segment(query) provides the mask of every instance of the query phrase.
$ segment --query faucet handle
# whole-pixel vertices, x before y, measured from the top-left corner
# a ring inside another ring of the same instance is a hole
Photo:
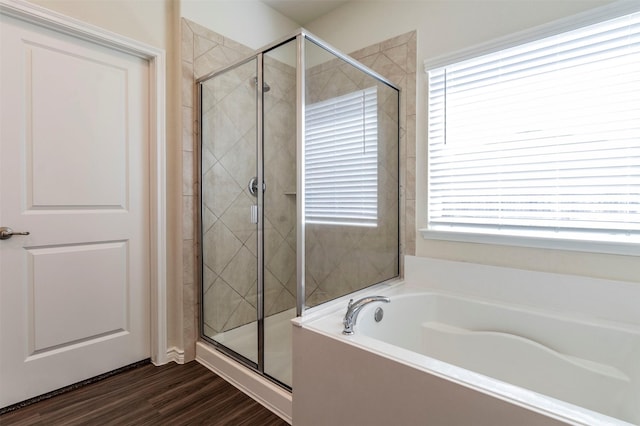
[[[348,303],[348,304],[347,308],[350,309],[352,307],[354,300],[355,299],[351,298]]]

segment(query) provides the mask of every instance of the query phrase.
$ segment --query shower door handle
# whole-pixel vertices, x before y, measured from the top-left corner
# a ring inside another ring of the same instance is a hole
[[[257,224],[258,222],[258,205],[256,204],[250,206],[250,219],[252,224]]]
[[[258,181],[257,177],[252,177],[249,182],[248,185],[248,189],[251,195],[253,195],[255,197],[259,196],[258,195],[257,190],[258,192]]]

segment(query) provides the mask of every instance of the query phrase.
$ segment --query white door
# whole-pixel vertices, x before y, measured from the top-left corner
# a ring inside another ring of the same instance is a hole
[[[150,357],[149,309],[149,63],[142,59],[12,18],[2,16],[0,23],[0,226],[31,234],[0,240],[0,408]]]

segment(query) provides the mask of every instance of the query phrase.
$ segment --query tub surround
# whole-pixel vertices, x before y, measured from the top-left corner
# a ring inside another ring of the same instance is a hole
[[[406,281],[369,290],[369,295],[378,294],[391,297],[391,303],[383,305],[385,317],[379,324],[372,319],[377,304],[365,307],[360,314],[354,336],[346,337],[341,334],[346,301],[337,301],[302,319],[295,320],[293,366],[295,397],[293,401],[293,418],[296,425],[348,423],[375,424],[410,424],[423,417],[427,424],[534,424],[538,425],[571,424],[595,425],[636,423],[640,416],[634,402],[638,398],[640,373],[634,363],[640,349],[640,315],[634,302],[640,299],[640,287],[633,283],[595,279],[409,256],[406,261]],[[474,346],[472,356],[442,362],[432,357],[448,357],[441,350],[443,345],[456,346],[455,356],[470,344]],[[486,336],[494,339],[490,346],[502,345],[502,359],[510,350],[514,362],[491,363]],[[548,371],[560,367],[549,381],[567,376],[552,387],[536,373],[523,371],[526,365],[537,371],[535,362]],[[416,312],[416,327],[393,326],[391,321],[403,312]],[[438,354],[428,347],[428,338],[439,340]],[[585,387],[585,380],[611,387],[606,393],[601,386]],[[521,368],[505,368],[491,377],[493,368],[519,364]],[[619,403],[613,400],[616,391],[621,396]],[[423,294],[409,298],[402,294]],[[320,394],[324,404],[317,403]]]

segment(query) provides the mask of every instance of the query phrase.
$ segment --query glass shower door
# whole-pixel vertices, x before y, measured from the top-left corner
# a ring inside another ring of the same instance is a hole
[[[258,358],[258,273],[257,160],[256,144],[257,126],[257,58],[252,59],[213,77],[202,83],[201,96],[202,143],[201,156],[201,174],[202,310],[203,333],[205,337],[242,356],[246,362],[257,368]]]

